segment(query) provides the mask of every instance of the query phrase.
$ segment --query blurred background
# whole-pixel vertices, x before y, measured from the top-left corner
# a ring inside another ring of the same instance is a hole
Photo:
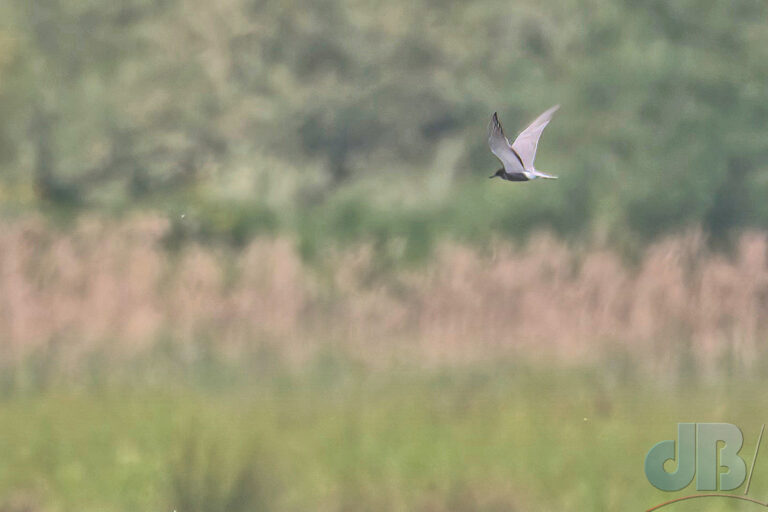
[[[642,471],[645,452],[658,441],[675,438],[677,421],[721,421],[738,424],[745,434],[744,454],[752,454],[768,400],[760,390],[768,381],[768,80],[768,5],[757,0],[604,1],[266,0],[70,0],[6,0],[0,3],[0,511],[390,511],[643,510],[673,496],[652,488]],[[563,104],[540,142],[537,167],[560,176],[558,182],[509,183],[486,179],[500,166],[487,147],[486,123],[497,110],[510,139],[548,106]],[[749,494],[768,496],[768,471],[757,467]],[[720,503],[677,504],[677,510],[737,510]]]

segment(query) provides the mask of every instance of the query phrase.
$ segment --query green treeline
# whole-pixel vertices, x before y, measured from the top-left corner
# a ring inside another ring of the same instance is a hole
[[[768,226],[768,4],[754,0],[608,1],[604,0],[441,2],[433,0],[180,0],[103,2],[95,0],[7,0],[0,5],[0,201],[4,214],[38,208],[101,209],[111,212],[150,207],[179,219],[176,233],[241,243],[262,230],[286,229],[303,234],[308,251],[324,236],[341,240],[406,238],[409,251],[420,252],[439,235],[479,241],[494,236],[523,236],[535,229],[550,229],[566,237],[593,236],[638,244],[665,233],[700,225],[719,239],[735,228]],[[562,177],[558,182],[514,184],[487,181],[499,164],[486,148],[486,123],[497,110],[510,137],[554,102],[564,105],[542,138],[536,165]]]

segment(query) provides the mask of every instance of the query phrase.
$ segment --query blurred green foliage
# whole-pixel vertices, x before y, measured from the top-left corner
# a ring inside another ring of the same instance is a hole
[[[642,471],[646,450],[661,440],[675,437],[675,424],[682,418],[731,421],[744,429],[744,458],[751,456],[762,420],[753,412],[768,406],[763,378],[698,382],[669,375],[648,382],[611,361],[592,367],[527,366],[519,357],[431,369],[403,364],[372,369],[341,353],[328,351],[300,368],[275,363],[268,353],[228,363],[203,355],[182,361],[171,354],[158,354],[126,364],[95,364],[93,374],[53,361],[46,367],[34,364],[0,395],[0,450],[0,510],[134,511],[138,510],[247,511],[329,511],[504,512],[520,510],[644,510],[671,497],[650,486]],[[763,497],[768,485],[757,467],[750,494]],[[705,510],[733,510],[728,503],[711,501]],[[702,510],[700,503],[680,510]]]
[[[418,245],[442,235],[480,239],[496,235],[524,236],[535,228],[551,229],[567,237],[597,234],[622,241],[639,242],[691,225],[702,225],[718,239],[735,227],[768,227],[768,88],[768,5],[754,0],[607,2],[603,0],[440,2],[329,0],[183,0],[104,2],[93,0],[9,0],[0,6],[0,198],[4,212],[52,205],[125,211],[137,207],[198,212],[187,235],[240,243],[266,228],[291,230],[339,240],[402,237]],[[561,176],[559,183],[506,184],[485,180],[499,165],[487,150],[485,128],[490,113],[498,110],[510,136],[554,102],[564,106],[543,136],[538,166]],[[305,237],[306,250],[312,252],[313,237]]]

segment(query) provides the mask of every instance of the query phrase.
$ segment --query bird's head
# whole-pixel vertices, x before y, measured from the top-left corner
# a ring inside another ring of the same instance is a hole
[[[493,175],[489,176],[489,178],[500,177],[502,177],[504,173],[504,169],[503,168],[498,170]]]

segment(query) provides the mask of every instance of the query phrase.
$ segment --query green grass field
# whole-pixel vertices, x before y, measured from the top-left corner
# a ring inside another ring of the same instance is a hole
[[[749,465],[768,401],[763,382],[733,383],[723,386],[673,384],[612,377],[599,368],[543,368],[508,361],[428,369],[400,365],[385,369],[369,369],[345,357],[326,355],[298,368],[263,359],[230,366],[212,362],[191,367],[135,364],[130,370],[73,378],[58,370],[44,379],[32,371],[18,372],[0,402],[0,510],[111,511],[386,511],[643,510],[666,499],[696,493],[692,486],[679,493],[664,493],[651,487],[642,471],[645,452],[658,441],[675,438],[677,421],[724,421],[740,425],[746,438],[742,454]],[[678,505],[668,510],[746,510],[756,505],[710,500]],[[758,462],[750,492],[754,498],[768,497],[768,471]]]

